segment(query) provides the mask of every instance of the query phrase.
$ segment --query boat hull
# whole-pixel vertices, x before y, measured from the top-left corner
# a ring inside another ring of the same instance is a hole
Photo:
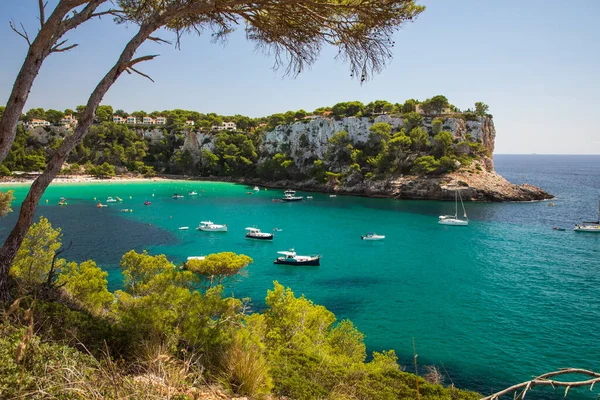
[[[303,199],[303,197],[285,197],[280,200],[287,202],[295,202],[302,201]]]
[[[196,229],[198,230],[208,232],[227,232],[227,227],[217,228],[210,228],[200,227]]]
[[[274,260],[274,264],[284,265],[301,266],[320,266],[320,260],[319,256],[309,260],[303,261],[295,261],[278,258]]]
[[[460,226],[468,226],[468,221],[455,219],[448,218],[446,219],[440,219],[438,222],[438,223],[443,225]]]
[[[265,241],[272,241],[273,239],[273,235],[258,236],[246,234],[245,237],[248,239],[260,240]]]
[[[384,240],[385,238],[385,236],[378,236],[374,237],[370,236],[361,236],[362,240],[371,241],[377,241]]]
[[[576,232],[585,232],[600,233],[600,226],[578,226],[580,227],[575,227],[574,230]]]

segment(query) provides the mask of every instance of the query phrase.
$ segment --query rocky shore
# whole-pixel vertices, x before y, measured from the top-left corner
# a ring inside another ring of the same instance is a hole
[[[256,180],[245,180],[244,183],[261,185],[276,188],[291,188],[302,190],[385,198],[437,200],[454,200],[454,190],[460,189],[463,200],[468,201],[496,202],[513,201],[540,201],[554,198],[554,196],[535,186],[527,184],[519,185],[512,184],[495,172],[482,167],[483,163],[475,162],[472,168],[457,171],[439,176],[422,176],[408,175],[381,180],[360,181],[354,180],[350,177],[344,185],[320,183],[314,180],[299,182],[287,180],[272,182],[264,182]],[[481,169],[476,168],[479,164]]]

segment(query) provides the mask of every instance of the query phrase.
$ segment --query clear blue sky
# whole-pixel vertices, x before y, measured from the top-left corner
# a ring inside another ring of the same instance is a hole
[[[454,104],[465,110],[478,100],[489,104],[497,130],[496,153],[600,154],[600,139],[597,118],[600,105],[600,0],[514,0],[492,1],[470,0],[422,0],[427,9],[414,23],[407,25],[396,34],[394,58],[383,72],[362,85],[349,77],[347,65],[334,60],[335,50],[327,48],[313,67],[294,80],[272,70],[273,59],[255,51],[252,43],[246,41],[241,31],[232,35],[225,46],[212,44],[208,35],[184,38],[181,52],[168,45],[147,44],[139,55],[158,53],[162,57],[141,65],[139,69],[155,78],[153,83],[137,75],[123,75],[106,96],[103,103],[129,112],[137,110],[151,111],[178,108],[229,115],[242,114],[254,117],[303,108],[308,111],[342,101],[359,100],[365,103],[378,99],[401,102],[409,98],[424,99],[442,93]],[[82,26],[66,36],[80,46],[68,53],[51,55],[46,61],[30,95],[26,109],[37,107],[60,109],[71,108],[84,103],[97,82],[114,62],[135,27],[115,26],[109,17]],[[22,24],[32,33],[37,29],[37,0],[0,0],[0,103],[5,103],[27,48],[25,42],[9,29],[9,19]],[[57,0],[49,0],[48,8],[53,8]],[[172,40],[172,35],[165,33],[161,37]]]

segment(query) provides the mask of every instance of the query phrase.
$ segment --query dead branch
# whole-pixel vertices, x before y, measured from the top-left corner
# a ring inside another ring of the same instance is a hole
[[[27,33],[27,32],[22,23],[20,23],[21,29],[22,27],[22,32],[17,29],[14,24],[13,21],[9,21],[9,24],[12,30],[27,41],[28,45],[31,46],[31,42]]]
[[[105,15],[111,15],[119,18],[124,16],[125,14],[122,10],[114,9],[110,9],[105,11],[91,14],[89,18],[97,17],[101,17]]]
[[[51,48],[50,52],[52,53],[63,52],[70,50],[78,46],[78,44],[75,44],[67,46],[62,48],[60,47],[68,41],[69,40],[65,39],[57,44]]]
[[[149,36],[148,39],[149,40],[159,43],[162,43],[170,45],[172,44],[172,42],[162,39],[158,37]]]
[[[45,6],[47,5],[47,1],[45,4],[43,1],[44,0],[38,0],[39,9],[40,15],[39,20],[40,18],[40,28],[44,28],[43,27],[45,23]]]
[[[482,400],[495,400],[509,393],[513,393],[516,400],[523,400],[527,392],[535,386],[552,386],[553,390],[557,387],[565,387],[565,392],[564,396],[566,397],[570,388],[577,387],[590,386],[590,391],[592,390],[595,383],[600,382],[600,374],[586,369],[570,368],[566,368],[558,371],[550,372],[539,376],[529,381],[520,383],[481,399]],[[548,379],[557,376],[566,375],[569,374],[580,374],[592,377],[592,379],[577,381],[559,381]]]
[[[154,83],[155,82],[150,76],[139,71],[132,67],[130,67],[125,71],[131,74],[131,70],[132,71],[148,79]]]

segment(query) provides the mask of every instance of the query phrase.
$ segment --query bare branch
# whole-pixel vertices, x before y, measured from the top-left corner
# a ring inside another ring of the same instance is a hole
[[[97,17],[101,17],[105,15],[111,15],[119,18],[125,16],[125,14],[122,10],[114,9],[110,9],[105,11],[91,14],[89,18]]]
[[[148,61],[158,57],[158,55],[148,55],[146,56],[140,57],[132,60],[121,65],[121,71],[124,71],[129,68],[141,62]]]
[[[149,76],[148,75],[141,72],[132,67],[129,67],[127,71],[126,69],[127,72],[131,73],[130,70],[148,79],[154,83],[155,81]]]
[[[28,45],[31,46],[31,42],[27,33],[22,23],[20,24],[23,31],[24,32],[19,31],[14,25],[13,21],[9,21],[9,24],[12,30],[27,41]]]
[[[539,376],[529,381],[520,383],[481,399],[482,400],[496,400],[505,395],[510,393],[514,393],[514,398],[523,400],[527,392],[535,386],[551,386],[555,389],[557,387],[566,387],[564,396],[566,397],[570,388],[577,387],[590,386],[590,390],[592,389],[595,383],[600,382],[600,374],[589,370],[573,368],[560,369],[562,370],[547,373]],[[590,376],[592,379],[577,381],[559,381],[548,379],[552,377],[569,374],[578,374]],[[522,388],[523,390],[519,392]]]
[[[155,37],[151,36],[147,39],[158,43],[162,43],[170,45],[172,44],[172,42],[162,39],[158,37]]]
[[[75,44],[71,45],[61,48],[59,48],[69,40],[66,39],[62,41],[53,46],[50,52],[53,53],[60,52],[64,52],[72,49],[78,46],[78,44]]]
[[[44,4],[43,0],[38,0],[39,9],[40,15],[39,20],[40,18],[40,23],[42,29],[45,23],[45,7],[47,3]]]

